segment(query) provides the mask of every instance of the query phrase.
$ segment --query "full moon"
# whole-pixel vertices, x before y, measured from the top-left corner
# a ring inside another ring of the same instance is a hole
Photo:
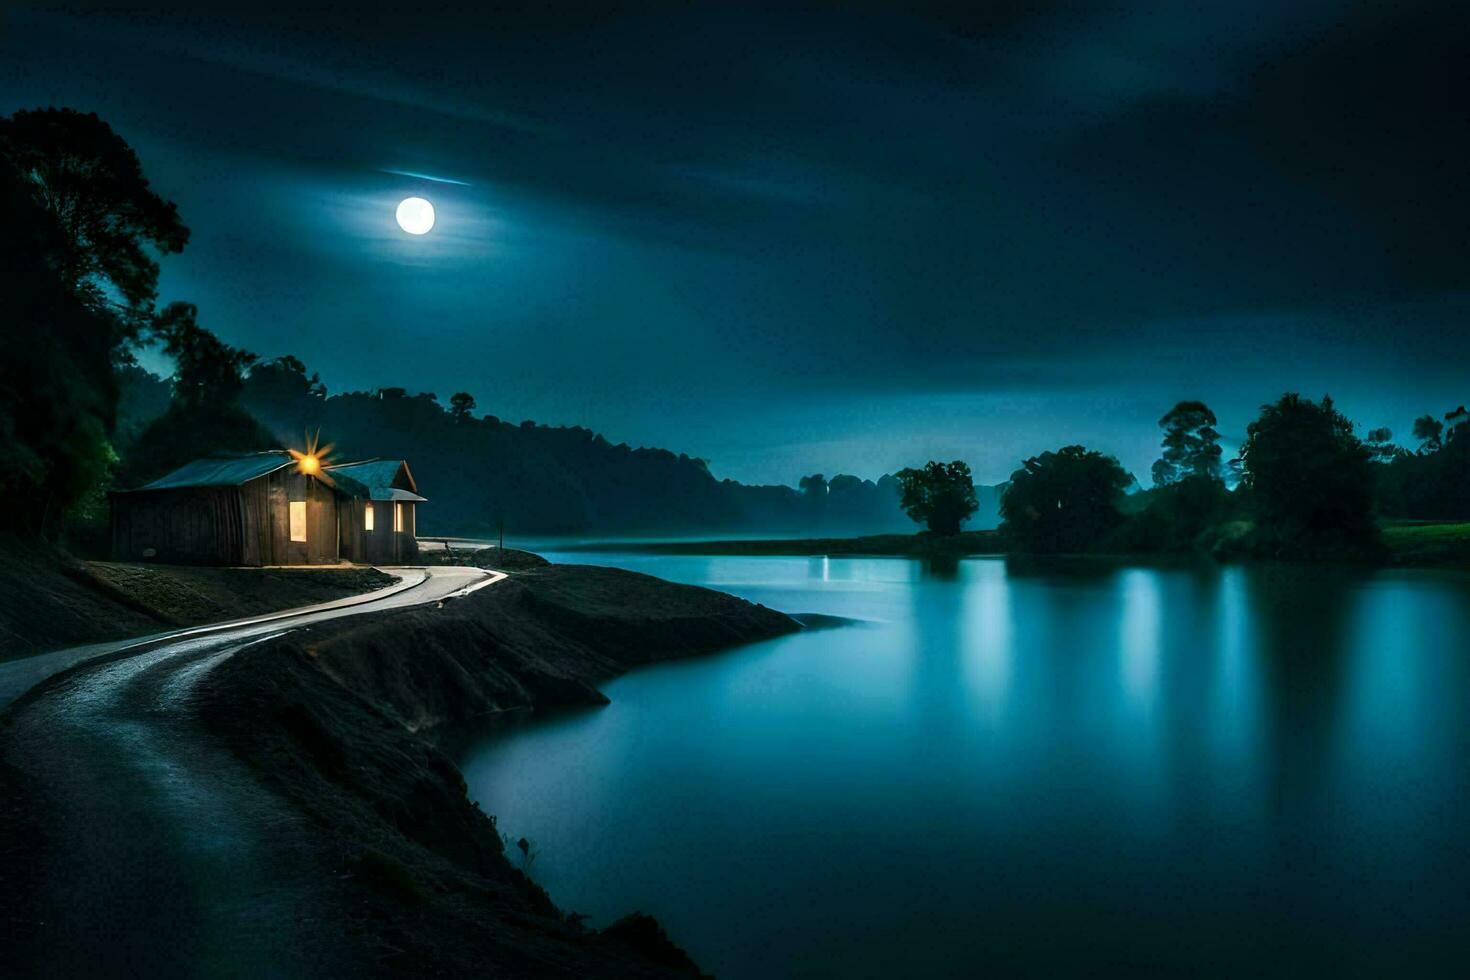
[[[433,206],[428,200],[417,197],[409,197],[400,202],[396,211],[396,221],[405,232],[414,235],[424,235],[432,229],[435,223],[435,212]]]

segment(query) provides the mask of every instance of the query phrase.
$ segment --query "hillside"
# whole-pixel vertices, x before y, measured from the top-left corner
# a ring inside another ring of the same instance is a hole
[[[840,535],[912,531],[914,527],[898,508],[896,479],[886,475],[875,482],[848,475],[802,477],[802,489],[781,485],[747,485],[714,477],[705,460],[669,450],[616,444],[587,428],[509,422],[456,405],[446,409],[432,393],[409,394],[403,387],[331,395],[297,360],[285,358],[256,366],[246,381],[241,405],[285,446],[296,446],[318,429],[336,459],[388,456],[406,458],[431,505],[423,509],[418,530],[423,534],[490,535],[501,522],[513,533],[604,535],[739,534]],[[149,420],[127,412],[158,412],[156,389],[167,383],[135,373],[125,380],[122,432],[139,433]],[[981,509],[969,526],[980,530],[998,523],[996,488],[979,487]]]
[[[30,538],[0,535],[0,663],[63,647],[154,633],[177,627],[211,623],[321,602],[382,588],[395,580],[375,569],[326,567],[306,569],[234,569],[80,561],[53,545]]]

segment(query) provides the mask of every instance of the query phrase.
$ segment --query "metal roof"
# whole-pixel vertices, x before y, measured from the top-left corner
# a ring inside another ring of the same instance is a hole
[[[238,486],[294,463],[293,458],[283,450],[244,454],[216,454],[196,460],[138,489],[143,490],[156,490],[219,486]]]
[[[389,459],[374,459],[357,462],[331,465],[324,468],[343,491],[355,496],[373,500],[425,502],[426,498],[415,493],[416,485],[405,461]],[[412,490],[393,486],[401,470]]]
[[[373,488],[372,493],[372,499],[379,500],[426,502],[427,498],[410,491],[398,488]]]

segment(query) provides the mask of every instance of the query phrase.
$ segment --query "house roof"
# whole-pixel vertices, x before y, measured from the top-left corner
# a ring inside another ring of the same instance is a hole
[[[405,461],[392,459],[372,459],[357,462],[331,465],[325,468],[341,490],[354,496],[374,500],[423,502],[427,499],[417,494],[415,482]]]
[[[238,486],[294,463],[293,458],[283,450],[243,454],[215,454],[193,461],[138,489],[143,490],[156,490],[219,486]]]

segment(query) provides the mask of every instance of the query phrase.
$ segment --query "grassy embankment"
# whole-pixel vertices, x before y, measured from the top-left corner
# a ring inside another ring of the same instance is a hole
[[[81,561],[41,541],[0,538],[0,662],[74,645],[120,639],[257,615],[372,591],[392,584],[394,577],[370,568],[234,569]]]
[[[1394,563],[1409,566],[1433,565],[1470,566],[1470,523],[1420,524],[1403,523],[1386,526],[1383,530],[1383,539],[1393,556]]]

